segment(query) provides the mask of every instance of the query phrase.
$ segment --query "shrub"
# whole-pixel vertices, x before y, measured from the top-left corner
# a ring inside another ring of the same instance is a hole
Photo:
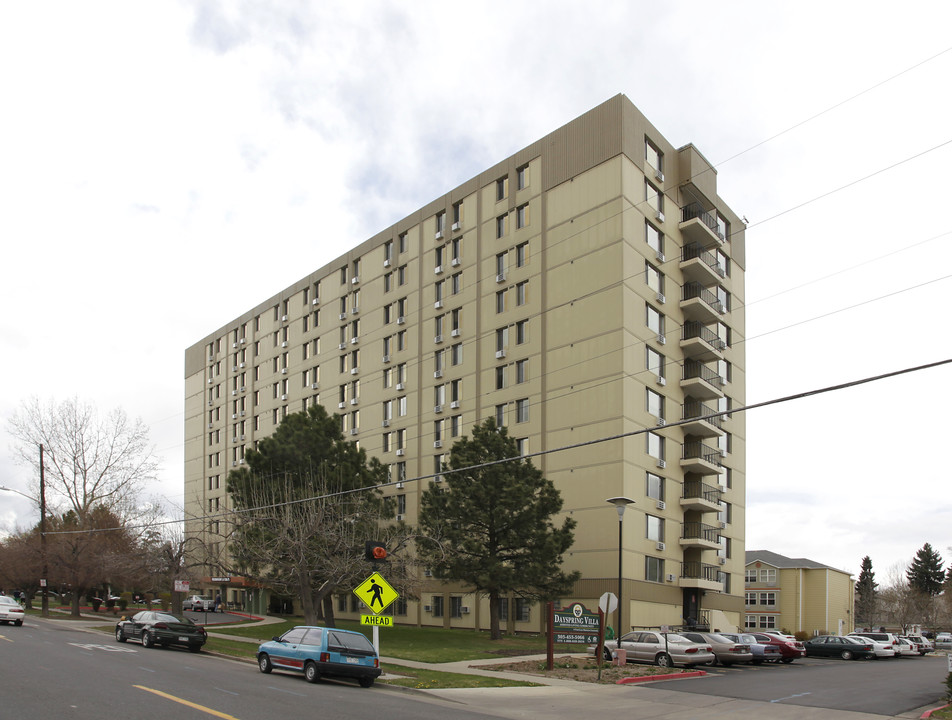
[[[952,703],[952,672],[949,672],[946,678],[945,683],[947,690],[947,697]]]
[[[120,594],[119,606],[122,611],[125,611],[132,602],[132,593],[127,591]]]
[[[804,631],[798,631],[793,635],[797,640],[802,642],[809,639],[812,636],[808,632]],[[820,633],[823,634],[825,633]]]

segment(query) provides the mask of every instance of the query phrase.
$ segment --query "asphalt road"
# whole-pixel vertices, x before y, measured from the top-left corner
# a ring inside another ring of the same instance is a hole
[[[837,659],[805,658],[790,664],[704,668],[712,675],[695,682],[666,683],[665,690],[775,703],[863,712],[892,716],[925,706],[942,704],[941,699],[944,695],[944,682],[948,672],[947,658],[942,656],[926,656],[874,660],[848,661]]]
[[[0,626],[0,665],[3,685],[0,718],[68,718],[78,720],[174,718],[178,720],[259,720],[263,718],[312,718],[318,715],[323,720],[445,720],[449,717],[470,720],[487,717],[442,700],[407,694],[377,685],[367,690],[352,682],[327,680],[311,685],[300,676],[282,673],[260,674],[255,665],[174,649],[146,649],[136,643],[118,644],[111,636],[70,629],[68,621],[46,621],[29,618],[23,627]]]

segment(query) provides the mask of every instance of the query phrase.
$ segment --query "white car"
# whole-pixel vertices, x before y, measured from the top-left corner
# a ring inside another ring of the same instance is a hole
[[[23,623],[25,612],[22,606],[14,598],[0,594],[0,623],[6,624],[11,623],[20,627]]]
[[[907,636],[902,636],[917,646],[919,650],[920,655],[926,655],[934,649],[931,641],[928,639],[920,635],[911,635]]]
[[[896,647],[891,643],[883,640],[879,640],[865,636],[859,635],[851,635],[849,636],[859,639],[873,646],[874,654],[874,658],[878,659],[882,657],[895,657],[898,653]]]
[[[918,645],[914,642],[902,637],[897,638],[899,643],[898,647],[899,655],[903,657],[908,656],[920,656]]]
[[[952,649],[952,634],[948,633],[939,633],[935,639],[934,645],[935,649]]]
[[[215,604],[213,599],[208,596],[193,595],[183,601],[183,611],[186,610],[212,612],[215,610]]]

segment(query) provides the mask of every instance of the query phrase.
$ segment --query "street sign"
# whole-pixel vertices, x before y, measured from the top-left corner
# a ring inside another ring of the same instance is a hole
[[[381,615],[361,615],[361,625],[367,625],[377,627],[393,627],[393,617]]]
[[[379,573],[375,572],[353,590],[354,594],[377,616],[399,597],[399,593],[391,587]]]
[[[601,611],[606,615],[609,615],[617,609],[618,605],[618,598],[614,593],[606,592],[600,598],[598,606]]]

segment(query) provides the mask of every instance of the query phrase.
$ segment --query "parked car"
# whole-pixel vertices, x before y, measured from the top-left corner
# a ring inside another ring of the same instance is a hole
[[[205,612],[214,611],[215,607],[214,601],[211,597],[207,596],[192,595],[183,601],[183,610],[201,611]]]
[[[874,659],[889,657],[895,657],[898,653],[896,648],[893,644],[886,641],[859,635],[851,635],[847,637],[853,637],[863,642],[868,642],[873,646],[874,654]]]
[[[144,648],[150,648],[157,645],[163,647],[174,645],[186,647],[192,652],[199,652],[207,640],[207,634],[204,628],[195,624],[185,616],[159,611],[145,610],[137,613],[129,620],[122,619],[116,624],[115,635],[117,642],[123,643],[130,639],[139,640]]]
[[[896,656],[900,655],[899,648],[898,638],[895,634],[886,632],[877,632],[856,631],[849,633],[849,636],[857,636],[879,641],[893,646]]]
[[[12,623],[16,626],[22,626],[25,614],[24,609],[16,599],[5,595],[0,595],[0,621],[4,624]]]
[[[901,636],[917,645],[920,655],[926,655],[934,649],[931,641],[923,636],[919,635],[906,635],[908,636]]]
[[[919,648],[917,644],[903,637],[897,637],[898,645],[898,656],[902,657],[913,656],[920,656]]]
[[[337,677],[355,678],[363,688],[370,688],[381,673],[378,655],[373,645],[362,633],[338,629],[310,626],[296,626],[282,635],[260,645],[257,652],[258,668],[263,673],[269,673],[274,669],[302,672],[307,682],[317,683],[322,675]]]
[[[654,631],[633,631],[621,636],[621,648],[626,651],[626,662],[648,662],[665,667],[675,665],[692,666],[712,663],[715,657],[710,645],[706,643],[696,643],[679,634]],[[618,645],[613,641],[605,647],[606,658],[610,659],[612,650]],[[593,654],[597,651],[596,646],[590,646],[588,651]]]
[[[789,639],[785,636],[761,632],[753,632],[752,635],[761,643],[773,645],[779,649],[781,653],[781,662],[788,664],[799,658],[805,657],[806,653],[802,643],[794,639]]]
[[[943,632],[936,635],[934,645],[935,649],[952,649],[952,634]]]
[[[780,649],[776,646],[759,642],[753,635],[736,633],[721,633],[722,636],[728,639],[748,645],[753,655],[752,664],[759,665],[765,662],[780,662],[782,655]]]
[[[875,652],[871,642],[864,642],[859,638],[834,635],[816,636],[802,643],[808,657],[839,657],[844,660],[859,659],[865,659],[875,657]]]
[[[715,656],[714,664],[720,663],[726,667],[736,663],[751,663],[754,657],[749,645],[732,640],[718,633],[696,632],[681,632],[681,634],[687,639],[697,643],[710,645]]]

